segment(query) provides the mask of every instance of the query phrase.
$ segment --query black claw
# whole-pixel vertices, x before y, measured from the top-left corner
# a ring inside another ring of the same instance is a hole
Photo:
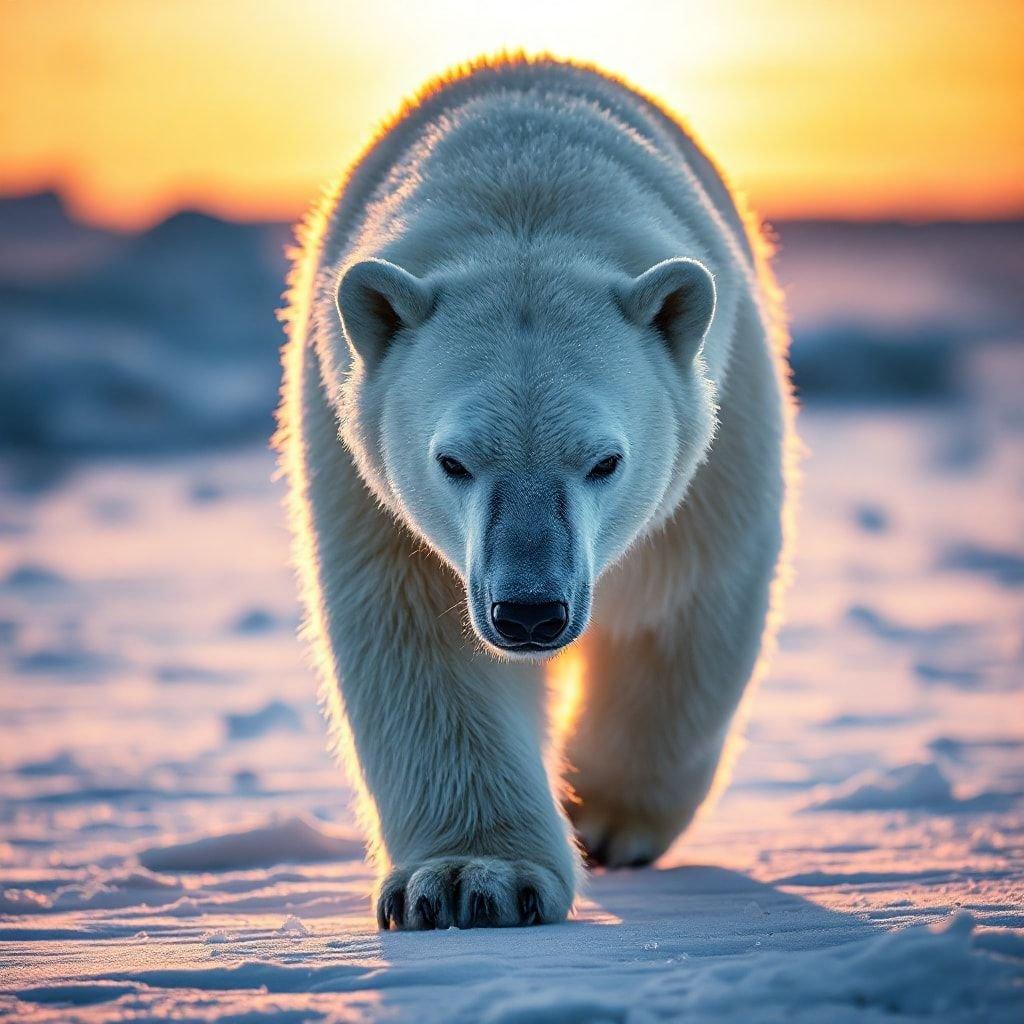
[[[405,893],[404,888],[396,890],[392,899],[392,917],[396,926],[400,928],[404,926],[405,922]]]
[[[377,917],[379,927],[383,930],[390,930],[393,921],[395,927],[400,929],[404,922],[405,894],[403,889],[398,888],[385,895],[379,904]]]
[[[462,901],[463,882],[460,872],[457,870],[452,873],[454,875],[450,898],[449,907],[451,911],[451,919],[458,923]]]
[[[496,900],[489,896],[485,898],[485,923],[490,926],[497,925],[500,918],[498,906]]]
[[[434,906],[426,896],[421,896],[418,900],[416,906],[416,913],[420,920],[421,927],[428,930],[436,928],[436,914]]]
[[[479,893],[474,892],[470,894],[468,920],[471,927],[481,923],[481,919],[483,907],[483,896]]]
[[[523,925],[536,925],[541,923],[541,917],[537,892],[532,886],[528,886],[519,893],[518,903],[520,920]]]
[[[485,927],[492,926],[497,922],[498,916],[497,904],[491,896],[475,891],[470,897],[469,916],[470,926]]]

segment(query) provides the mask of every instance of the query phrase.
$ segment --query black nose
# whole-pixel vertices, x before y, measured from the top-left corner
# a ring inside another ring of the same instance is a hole
[[[540,603],[499,602],[492,605],[491,615],[494,626],[504,639],[515,644],[549,644],[562,634],[568,622],[568,607],[563,601]]]

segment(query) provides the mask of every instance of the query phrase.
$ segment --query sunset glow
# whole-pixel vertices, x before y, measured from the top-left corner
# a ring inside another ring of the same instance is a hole
[[[282,2],[118,0],[44,0],[4,5],[0,50],[0,195],[58,187],[87,219],[125,227],[148,224],[180,206],[198,206],[241,218],[292,218],[350,162],[380,121],[427,78],[483,52],[522,48],[597,62],[657,96],[685,118],[759,210],[769,216],[909,217],[913,218],[1003,216],[1024,211],[1024,9],[1018,2],[866,2],[855,5],[817,5],[798,0],[731,0],[711,5],[642,1],[624,8],[609,1],[465,5],[447,0],[416,7],[387,0],[371,4],[309,0]]]

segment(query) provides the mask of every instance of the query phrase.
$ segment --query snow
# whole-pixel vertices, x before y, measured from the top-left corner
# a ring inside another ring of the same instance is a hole
[[[649,1021],[684,1019],[710,1020],[728,1017],[746,1021],[819,1021],[825,1013],[830,1021],[874,1019],[969,1018],[978,1012],[978,993],[984,993],[987,1021],[1019,1021],[1021,965],[978,953],[972,941],[974,925],[970,915],[962,914],[943,926],[913,928],[831,948],[814,950],[797,959],[777,952],[718,961],[693,962],[684,969],[662,972],[641,983],[625,997],[620,982],[605,977],[574,992],[535,990],[523,995],[520,986],[506,982],[489,986],[482,995],[491,1007],[478,1019],[495,1024],[530,1024],[570,1020]],[[480,1005],[478,993],[453,1020],[472,1020]]]
[[[218,871],[247,869],[287,863],[314,863],[320,861],[351,859],[363,855],[363,843],[359,837],[351,833],[341,835],[335,834],[303,817],[295,816],[267,825],[224,834],[204,837],[193,841],[144,850],[138,857],[140,864],[153,871]]]
[[[293,915],[288,915],[278,930],[278,934],[294,938],[305,938],[309,936],[309,931],[305,926],[300,919]]]
[[[869,772],[835,788],[833,795],[809,805],[808,810],[829,810],[944,809],[952,808],[956,803],[949,780],[938,765],[931,761],[898,766],[883,773]]]
[[[294,708],[280,700],[270,702],[254,711],[247,713],[240,712],[227,714],[224,719],[227,734],[230,739],[254,739],[275,731],[284,731],[303,732],[302,718]]]
[[[772,671],[745,710],[747,723],[729,787],[654,869],[591,875],[571,921],[537,929],[378,933],[367,900],[372,883],[346,782],[329,757],[312,675],[293,631],[298,618],[279,488],[263,438],[275,382],[276,227],[240,230],[185,217],[143,240],[47,228],[27,266],[0,254],[0,308],[17,310],[8,327],[11,375],[0,386],[0,430],[12,415],[3,396],[21,388],[32,417],[5,442],[0,479],[0,1017],[65,1024],[111,1021],[601,1021],[994,1022],[1024,1020],[1024,587],[1024,478],[1021,232],[1007,227],[783,226],[781,275],[804,347],[840,337],[923,346],[911,359],[937,361],[913,395],[899,381],[907,362],[880,363],[886,383],[840,380],[852,355],[832,363],[816,350],[801,427],[808,449],[794,588]],[[183,344],[167,311],[175,282],[149,283],[155,269],[176,267],[168,251],[196,264],[180,272],[187,327],[201,325],[186,364],[245,362],[243,335],[255,337],[259,372],[223,408],[187,423],[194,400],[160,377]],[[76,325],[104,317],[129,332],[131,312],[88,296],[122,271],[156,312],[141,325],[162,359],[131,364],[161,401],[142,415],[131,399],[104,418],[99,403],[128,336]],[[59,327],[54,352],[75,349],[91,368],[74,393],[74,360],[52,393],[31,390],[34,342]],[[259,295],[266,324],[230,309],[223,339],[201,317],[212,290],[224,304]],[[49,235],[68,248],[59,265],[59,290],[39,270]],[[203,266],[249,247],[241,268],[203,277]],[[1005,261],[1002,291],[981,272],[986,253]],[[925,337],[940,320],[961,339],[955,350]],[[902,286],[866,303],[867,292],[897,278]],[[39,403],[70,402],[53,422]]]

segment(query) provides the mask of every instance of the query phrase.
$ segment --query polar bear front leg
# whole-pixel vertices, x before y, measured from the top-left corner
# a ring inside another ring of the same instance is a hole
[[[612,637],[598,626],[585,640],[585,698],[566,747],[567,779],[573,794],[566,807],[590,862],[611,867],[642,866],[657,859],[689,824],[711,788],[733,715],[755,665],[765,624],[774,557],[743,575],[733,575],[728,586],[716,586],[706,579],[671,623],[627,637]]]
[[[374,669],[361,675],[351,665],[343,671],[342,688],[361,768],[379,815],[381,841],[390,865],[377,892],[376,910],[379,926],[417,929],[538,924],[563,920],[573,901],[578,858],[570,844],[567,825],[555,803],[541,757],[541,680],[510,666],[490,666],[488,655],[470,655],[449,646],[440,635],[421,634],[412,616],[395,638],[406,648],[403,658],[389,658],[381,647],[373,656]]]

